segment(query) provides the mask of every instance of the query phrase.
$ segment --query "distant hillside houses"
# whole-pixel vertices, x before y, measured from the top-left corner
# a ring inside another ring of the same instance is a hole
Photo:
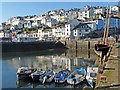
[[[27,16],[21,17],[22,16],[14,17],[13,17],[7,20],[7,21],[0,24],[0,30],[6,31],[6,30],[14,32],[16,31],[16,32],[20,31],[22,32],[26,32],[26,36],[28,37],[32,37],[39,38],[39,40],[48,39],[79,39],[89,33],[96,30],[100,30],[99,31],[104,29],[106,18],[107,7],[97,6],[85,6],[82,8],[75,8],[68,10],[61,9],[57,10],[52,10],[44,13],[40,15]],[[116,28],[120,28],[120,6],[116,5],[115,6],[109,7],[111,17],[110,20],[110,28],[114,29]],[[22,36],[24,36],[23,34]]]

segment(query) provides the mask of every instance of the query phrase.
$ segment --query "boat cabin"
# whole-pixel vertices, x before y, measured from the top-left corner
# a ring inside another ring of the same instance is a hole
[[[94,79],[95,80],[97,76],[98,71],[98,67],[88,67],[87,69],[87,73],[86,78],[89,79],[93,80]]]

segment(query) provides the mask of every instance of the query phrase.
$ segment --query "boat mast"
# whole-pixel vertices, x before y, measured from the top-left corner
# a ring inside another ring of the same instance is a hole
[[[109,26],[110,19],[109,12],[109,3],[108,5],[106,17],[106,22],[105,23],[104,34],[103,41],[106,46],[108,43],[108,38]]]

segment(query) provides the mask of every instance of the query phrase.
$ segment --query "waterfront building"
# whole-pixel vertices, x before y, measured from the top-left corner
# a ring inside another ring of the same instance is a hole
[[[50,26],[55,25],[59,23],[57,20],[47,16],[47,17],[42,18],[41,23],[42,24],[47,25],[48,27],[52,27]]]
[[[120,28],[120,18],[118,17],[111,17],[110,20],[110,28]]]
[[[65,16],[60,16],[59,18],[59,22],[65,22],[65,18],[66,20]]]
[[[13,22],[12,20],[11,26],[12,26],[16,28],[23,28],[23,25],[24,21],[22,20],[14,20]]]
[[[42,29],[38,29],[38,31],[37,35],[39,40],[52,40],[53,38],[52,29],[44,30],[46,29],[40,28]]]
[[[11,42],[11,38],[9,33],[1,31],[0,32],[0,42]]]
[[[97,22],[95,21],[90,21],[86,24],[91,28],[91,31],[97,30]]]
[[[104,20],[100,19],[94,19],[94,20],[96,24],[96,26],[93,26],[94,30],[103,30],[104,26]]]
[[[24,20],[24,18],[19,16],[18,17],[14,17],[7,20],[6,23],[7,28],[11,30],[15,29],[19,29],[23,28]]]
[[[94,12],[96,14],[103,14],[104,15],[106,11],[106,7],[102,7],[98,6],[99,7],[95,7]]]
[[[0,24],[0,28],[2,28],[0,30],[6,30],[7,28],[6,27],[6,23],[4,22]]]
[[[90,18],[93,17],[94,13],[94,8],[90,6],[85,6],[83,9],[82,7],[78,13],[79,18],[84,18],[82,17],[86,18]]]
[[[100,14],[95,14],[94,13],[93,18],[97,19],[101,19],[104,20],[104,16],[106,15]]]
[[[52,35],[55,37],[53,38],[60,39],[65,39],[65,26],[63,25],[60,26],[52,28]]]
[[[27,21],[32,21],[36,20],[37,16],[35,15],[33,16],[24,16],[24,20]]]
[[[116,5],[112,7],[111,8],[111,13],[115,15],[119,14],[117,13],[120,12],[120,6]]]
[[[37,27],[42,28],[44,29],[39,29],[38,32],[34,32],[29,33],[29,37],[39,38],[40,40],[44,39],[53,38],[70,39],[74,39],[74,37],[77,37],[78,39],[88,33],[95,30],[102,30],[104,27],[105,19],[106,7],[97,6],[97,7],[90,6],[86,6],[80,9],[76,8],[68,10],[66,10],[62,9],[49,11],[41,15],[37,16],[36,15],[32,16],[28,16],[20,17],[22,16],[14,17],[13,17],[9,19],[4,23],[1,23],[0,26],[0,30],[10,30],[15,31],[22,30],[22,28],[33,28]],[[119,4],[112,7],[110,7],[110,12],[113,14],[111,18],[110,19],[110,28],[120,28],[120,19],[119,15],[120,11],[120,7]],[[89,29],[91,30],[86,30]],[[79,21],[78,19],[79,17]],[[78,26],[80,27],[77,27]]]
[[[68,19],[67,23],[70,19],[71,20],[78,18],[78,10],[74,9],[69,9],[71,10],[67,10],[64,15],[65,15],[65,18],[69,18]]]
[[[34,20],[32,23],[32,27],[38,27],[39,25],[37,20]]]
[[[80,39],[80,38],[85,36],[87,34],[91,32],[93,30],[88,26],[93,23],[80,23],[80,24],[76,26],[73,30],[74,34],[74,38],[76,39]]]
[[[31,31],[30,33],[26,34],[27,37],[31,37],[38,38],[38,33],[35,31]]]
[[[74,38],[73,28],[75,28],[80,22],[79,23],[78,19],[73,19],[75,20],[72,20],[66,23],[65,26],[65,39],[68,39],[69,40]]]
[[[51,18],[56,20],[59,21],[60,15],[55,14],[51,14],[50,18],[51,16]]]
[[[34,21],[24,21],[24,28],[32,28],[32,22]]]

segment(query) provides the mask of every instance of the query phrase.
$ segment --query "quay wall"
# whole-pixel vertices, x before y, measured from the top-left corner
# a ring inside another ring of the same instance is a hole
[[[4,43],[0,43],[1,44],[0,47],[1,48],[3,49],[1,49],[3,54],[3,52],[23,52],[36,51],[40,51],[50,49],[62,48],[66,48],[64,44],[60,42],[50,41],[42,41],[40,42],[9,42],[5,43],[7,42]]]

